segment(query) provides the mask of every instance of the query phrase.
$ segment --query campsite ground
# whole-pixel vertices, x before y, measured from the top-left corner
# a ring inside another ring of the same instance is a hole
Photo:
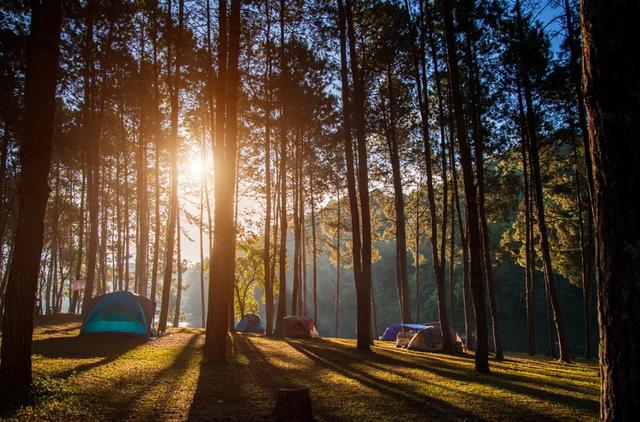
[[[590,419],[598,417],[598,367],[592,363],[578,362],[568,365],[545,359],[510,355],[504,363],[491,362],[492,375],[480,375],[473,371],[472,355],[452,356],[396,350],[387,343],[377,342],[371,353],[362,354],[354,350],[354,341],[333,339],[313,340],[275,340],[253,335],[233,334],[233,352],[228,365],[205,364],[202,358],[203,330],[182,328],[169,330],[168,335],[152,341],[113,337],[78,337],[79,321],[62,316],[55,320],[43,320],[36,328],[33,347],[36,388],[33,404],[19,408],[0,405],[0,418],[63,420],[269,420],[277,387],[292,383],[304,383],[310,386],[314,413],[317,420],[417,420],[428,419],[493,420]]]

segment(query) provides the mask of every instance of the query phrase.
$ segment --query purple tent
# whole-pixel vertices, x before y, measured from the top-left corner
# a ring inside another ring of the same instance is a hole
[[[432,326],[420,324],[404,324],[399,323],[395,324],[392,324],[387,327],[383,334],[380,338],[380,340],[385,341],[395,341],[397,336],[399,332],[407,330],[416,330],[425,329]]]

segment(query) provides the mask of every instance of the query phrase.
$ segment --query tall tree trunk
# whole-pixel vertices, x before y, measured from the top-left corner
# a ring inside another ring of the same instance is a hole
[[[475,368],[478,372],[489,373],[487,334],[487,327],[485,303],[485,293],[483,285],[483,275],[481,251],[481,237],[479,227],[479,222],[477,202],[472,164],[471,152],[467,137],[467,129],[464,114],[462,95],[460,88],[457,51],[451,6],[451,0],[442,0],[442,7],[449,73],[452,100],[455,113],[456,130],[462,167],[464,186],[467,223],[467,232],[470,254],[470,280],[476,319],[476,339]]]
[[[123,216],[122,218],[121,201],[121,176],[120,155],[120,151],[116,155],[116,169],[115,190],[116,208],[115,212],[116,216],[116,224],[117,238],[116,242],[117,248],[116,258],[117,262],[117,275],[118,289],[123,291],[124,285],[124,260],[123,245],[122,232],[123,234],[122,226]]]
[[[312,252],[313,256],[312,260],[313,270],[313,286],[312,290],[313,300],[313,321],[317,324],[318,319],[317,296],[317,241],[316,224],[315,201],[314,191],[313,176],[310,179],[310,191],[311,209],[312,243]]]
[[[87,186],[90,230],[88,241],[86,285],[85,286],[82,313],[86,312],[90,300],[93,294],[95,280],[98,246],[98,232],[99,224],[98,220],[99,206],[98,202],[99,182],[99,148],[100,136],[93,138],[96,133],[94,127],[96,126],[94,105],[95,101],[94,97],[95,91],[93,55],[94,44],[93,25],[94,4],[93,0],[88,0],[86,7],[86,36],[84,50],[85,67],[83,76],[84,84],[85,102],[83,106],[83,132],[88,144]]]
[[[446,301],[445,264],[444,247],[446,243],[446,228],[448,211],[445,142],[442,121],[440,126],[441,132],[441,151],[443,163],[442,169],[443,173],[443,202],[441,243],[438,242],[438,231],[437,208],[434,186],[432,148],[428,122],[429,116],[428,90],[426,83],[426,65],[422,59],[419,68],[416,58],[414,66],[416,82],[419,88],[419,102],[421,117],[421,127],[424,146],[423,153],[425,161],[427,177],[427,193],[431,226],[431,232],[430,239],[431,243],[433,268],[436,281],[438,304],[438,313],[443,341],[443,352],[452,353],[454,349],[447,313]],[[430,35],[428,36],[433,37],[433,26],[431,12],[427,4],[426,18]],[[443,116],[442,104],[442,95],[439,81],[437,81],[437,93],[439,97],[439,108],[441,120]],[[437,66],[437,59],[433,50],[434,66]],[[421,43],[424,49],[424,35],[421,35]],[[423,77],[418,76],[420,70]],[[425,14],[422,10],[421,16]]]
[[[44,231],[44,221],[49,191],[48,176],[50,167],[55,110],[55,95],[58,72],[58,61],[61,23],[62,19],[62,2],[58,0],[45,1],[33,1],[27,55],[25,92],[24,133],[20,151],[19,205],[13,253],[9,269],[0,356],[0,391],[3,397],[26,393],[32,382],[31,362],[31,348],[33,329],[33,318]]]
[[[473,0],[466,0],[461,4],[460,25],[465,29],[464,56],[468,79],[468,91],[467,100],[470,118],[471,129],[474,145],[476,177],[476,187],[478,199],[478,208],[481,237],[484,279],[489,299],[495,355],[496,360],[500,361],[504,359],[500,335],[498,313],[493,279],[491,257],[489,232],[485,204],[484,167],[484,128],[482,124],[481,95],[480,86],[473,35],[475,28],[475,23],[473,19],[474,5]]]
[[[59,243],[60,243],[59,220],[61,216],[60,213],[60,165],[58,162],[54,168],[54,181],[55,185],[54,190],[53,213],[51,245],[52,255],[53,282],[52,285],[52,298],[51,313],[57,313],[58,295],[58,270],[61,265],[60,260],[61,258],[59,254],[60,250]]]
[[[591,150],[589,139],[583,89],[583,82],[581,73],[580,54],[580,43],[573,18],[573,12],[569,0],[564,0],[563,5],[565,13],[565,20],[567,31],[567,42],[569,49],[569,69],[571,74],[571,78],[575,92],[576,105],[578,113],[578,120],[584,151],[584,157],[587,176],[587,180],[592,216],[592,218],[595,214],[594,203],[594,183]],[[589,237],[592,238],[592,233],[589,231]],[[593,251],[589,250],[590,256]]]
[[[292,315],[300,315],[299,301],[301,283],[300,276],[300,243],[301,239],[300,222],[299,198],[300,194],[300,169],[299,165],[300,159],[300,144],[299,127],[295,129],[294,151],[294,164],[292,193],[293,199],[293,220],[294,242],[293,281],[291,303],[292,303],[291,310]]]
[[[264,87],[267,97],[264,112],[265,113],[264,122],[265,131],[264,138],[265,162],[265,207],[264,244],[263,259],[265,286],[265,303],[266,319],[265,330],[267,336],[271,336],[273,332],[273,312],[274,314],[273,279],[271,276],[270,265],[271,229],[271,209],[272,193],[271,189],[272,185],[271,176],[271,118],[272,96],[271,82],[272,72],[271,47],[271,15],[270,0],[265,0],[266,31],[265,44],[266,69],[264,80]]]
[[[564,323],[555,287],[555,283],[550,253],[550,248],[544,212],[544,205],[538,146],[538,139],[534,113],[527,61],[524,51],[524,40],[519,0],[516,0],[516,9],[521,52],[520,63],[520,73],[524,94],[526,112],[529,150],[529,156],[531,163],[531,175],[533,183],[533,197],[537,212],[537,218],[544,269],[545,284],[548,290],[551,307],[555,323],[559,343],[560,361],[570,362],[569,352],[564,329]]]
[[[108,201],[107,184],[111,184],[111,170],[104,166],[102,171],[101,194],[101,199],[100,203],[101,207],[100,226],[99,253],[100,269],[99,277],[98,294],[106,294],[107,292],[106,284],[107,262],[107,228],[108,216],[107,205]],[[129,211],[126,207],[124,211]]]
[[[580,50],[580,43],[574,22],[572,9],[568,0],[564,0],[564,6],[567,31],[567,42],[569,46],[569,63],[573,85],[575,90],[579,126],[584,152],[584,157],[589,198],[589,211],[586,237],[586,241],[581,240],[582,279],[584,324],[585,348],[584,354],[588,360],[591,356],[591,345],[589,329],[589,305],[591,270],[593,266],[594,244],[592,224],[595,213],[594,204],[594,182],[591,152],[588,135],[587,122],[581,74],[581,67],[579,62]],[[578,184],[579,179],[575,179]]]
[[[339,321],[340,287],[340,279],[341,257],[341,252],[340,245],[341,241],[340,237],[341,227],[341,211],[339,190],[338,188],[337,211],[337,219],[336,242],[336,283],[335,306],[335,314],[334,337],[339,338]]]
[[[587,253],[584,236],[583,205],[580,178],[580,174],[578,168],[578,160],[577,147],[574,142],[573,150],[575,171],[574,169],[574,179],[576,195],[576,203],[578,218],[579,241],[581,270],[581,284],[583,299],[583,318],[584,352],[585,358],[590,359],[590,344],[589,321],[589,277]]]
[[[474,313],[470,279],[469,256],[469,249],[466,224],[462,214],[462,207],[460,203],[458,184],[458,176],[453,149],[450,152],[450,164],[453,177],[453,195],[455,199],[455,205],[458,223],[458,229],[462,252],[463,280],[462,292],[463,294],[463,308],[465,332],[466,342],[465,346],[469,349],[475,350],[476,346],[475,336],[473,333],[474,317]]]
[[[285,47],[285,0],[280,0],[280,14],[279,18],[280,22],[280,67],[281,71],[279,100],[281,109],[280,122],[280,139],[279,170],[280,184],[279,188],[280,198],[280,225],[279,266],[279,274],[278,278],[279,286],[279,295],[275,331],[276,337],[283,337],[283,318],[287,315],[286,298],[286,263],[287,211],[286,171],[287,151],[287,125],[286,120],[287,106],[286,90],[285,86],[288,77],[287,62]]]
[[[177,33],[174,40],[173,35],[174,31],[172,18],[171,1],[167,13],[168,54],[169,60],[169,85],[171,109],[170,117],[171,123],[169,144],[171,164],[171,187],[165,247],[165,268],[163,278],[163,286],[158,331],[165,332],[167,323],[173,268],[177,217],[178,211],[178,155],[179,147],[178,126],[180,82],[181,56],[181,41],[182,37],[184,4],[183,0],[179,0],[178,25]],[[175,47],[174,71],[171,72],[171,46]]]
[[[640,300],[638,284],[640,277],[640,225],[638,221],[640,198],[637,182],[640,178],[640,85],[638,79],[640,69],[635,52],[640,42],[640,35],[637,30],[637,17],[640,13],[640,3],[627,1],[582,0],[583,75],[585,104],[588,118],[589,143],[593,168],[594,203],[597,246],[597,262],[596,267],[600,344],[599,348],[601,383],[600,419],[604,421],[623,420],[634,420],[640,407],[640,389],[633,387],[640,384],[640,366],[637,336],[640,331],[640,314],[636,311]]]
[[[86,170],[86,148],[83,147],[81,152],[82,160],[83,158],[82,167],[80,201],[78,225],[78,252],[75,270],[75,280],[80,280],[81,276],[84,248],[85,214]],[[79,296],[80,290],[74,290],[70,300],[68,312],[71,313],[76,313],[78,309]],[[2,311],[2,307],[0,305],[0,312]]]
[[[455,336],[457,332],[455,325],[456,314],[455,293],[455,259],[455,226],[456,228],[455,219],[455,195],[451,194],[451,230],[449,256],[449,303],[451,319],[451,323],[452,335]]]
[[[183,269],[182,265],[181,252],[181,233],[180,214],[178,210],[176,227],[177,229],[177,255],[176,264],[177,280],[176,299],[174,311],[173,326],[177,327],[179,326],[181,309],[182,283]]]
[[[200,283],[200,299],[201,321],[201,326],[203,329],[206,325],[205,290],[205,286],[204,267],[205,263],[204,258],[204,232],[203,228],[204,222],[204,207],[205,181],[208,176],[204,170],[206,167],[206,148],[205,137],[206,131],[204,123],[202,129],[201,148],[201,164],[203,171],[200,177],[199,220],[198,219],[199,239],[200,269],[199,279]]]
[[[363,69],[360,67],[356,44],[356,38],[352,6],[352,0],[346,0],[345,4],[347,31],[347,36],[354,91],[353,114],[357,144],[358,170],[358,191],[359,197],[362,241],[361,246],[361,276],[356,284],[357,318],[357,348],[364,351],[368,351],[372,342],[371,333],[371,295],[372,273],[372,243],[369,189],[368,162],[366,131],[365,100]]]
[[[518,109],[518,123],[521,140],[521,147],[523,176],[525,215],[525,286],[526,308],[528,349],[529,356],[535,356],[536,352],[535,313],[535,282],[534,278],[535,260],[533,259],[533,224],[530,187],[531,189],[531,183],[529,173],[529,161],[527,155],[528,148],[526,134],[524,109],[522,99],[520,82],[517,79]]]
[[[394,194],[396,253],[395,270],[396,268],[396,279],[400,308],[400,319],[402,323],[410,323],[411,321],[408,294],[408,280],[405,211],[404,196],[402,183],[399,145],[396,134],[396,115],[395,92],[393,88],[393,77],[391,66],[388,66],[387,73],[388,112],[385,110],[387,107],[383,105],[383,113],[385,115],[385,134],[392,170],[392,175]]]
[[[147,195],[147,173],[146,169],[147,155],[147,144],[145,128],[142,122],[141,125],[136,156],[136,170],[137,174],[136,179],[136,199],[137,203],[136,216],[138,237],[138,241],[136,245],[136,268],[135,273],[136,275],[137,293],[146,298],[148,293],[147,276],[147,258],[149,233],[148,226],[148,215],[147,206],[148,202]]]
[[[420,244],[421,240],[420,229],[420,220],[421,216],[420,211],[420,190],[421,186],[418,186],[415,193],[416,197],[415,216],[416,214],[415,239],[415,254],[414,258],[415,274],[415,296],[416,300],[415,304],[416,308],[416,323],[420,323],[421,319],[420,310],[421,310],[420,281]]]
[[[362,243],[360,217],[360,211],[358,207],[358,195],[356,183],[352,134],[352,108],[349,81],[349,75],[347,57],[347,34],[346,11],[342,0],[337,0],[338,14],[338,22],[340,37],[341,79],[342,123],[342,134],[345,153],[345,157],[347,180],[347,189],[348,193],[351,222],[353,272],[355,285],[358,286],[362,284]]]
[[[159,70],[158,55],[158,21],[157,17],[158,13],[157,6],[156,2],[152,11],[153,16],[152,31],[153,65],[154,78],[153,85],[153,123],[154,145],[154,236],[153,257],[151,275],[151,279],[150,300],[157,301],[157,282],[160,252],[160,160],[161,148],[160,144],[161,130],[160,114],[159,110],[160,102]]]
[[[307,270],[306,251],[307,237],[305,227],[305,216],[304,193],[303,189],[304,183],[301,175],[301,197],[300,199],[301,203],[300,208],[301,214],[300,214],[301,240],[301,267],[302,275],[301,275],[303,286],[302,285],[301,303],[302,315],[308,318],[307,307]]]
[[[237,148],[237,99],[239,80],[238,66],[240,25],[240,0],[232,0],[229,17],[229,29],[227,33],[227,11],[226,0],[219,0],[218,73],[218,83],[216,93],[216,135],[214,148],[215,164],[215,205],[213,250],[210,256],[215,258],[210,266],[210,285],[205,348],[210,360],[214,362],[226,362],[226,343],[229,327],[229,316],[230,304],[233,300],[235,243],[234,208],[234,195]]]
[[[140,106],[138,134],[138,143],[136,151],[136,230],[137,234],[135,271],[136,281],[136,292],[143,297],[147,297],[148,291],[148,266],[147,262],[149,231],[148,222],[147,162],[147,111],[146,102],[143,100]],[[145,66],[145,34],[144,19],[142,19],[140,26],[140,54],[138,74],[140,88],[140,92],[146,93],[147,84]]]

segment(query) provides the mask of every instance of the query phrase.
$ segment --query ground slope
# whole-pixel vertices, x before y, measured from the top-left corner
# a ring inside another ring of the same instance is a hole
[[[275,340],[253,335],[234,334],[232,338],[233,350],[228,365],[204,363],[202,356],[203,330],[177,329],[154,341],[112,337],[78,337],[79,322],[71,320],[58,320],[38,325],[34,340],[34,369],[38,386],[34,404],[17,409],[6,406],[0,408],[0,418],[14,419],[91,420],[266,420],[272,410],[276,388],[289,383],[304,383],[310,386],[316,420],[540,420],[595,419],[598,411],[598,370],[593,363],[562,364],[548,359],[511,356],[503,363],[491,362],[492,375],[481,375],[473,372],[473,357],[399,351],[379,341],[370,353],[358,353],[351,340]]]

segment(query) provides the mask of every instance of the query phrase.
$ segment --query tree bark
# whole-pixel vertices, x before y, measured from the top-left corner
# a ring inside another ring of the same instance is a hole
[[[485,204],[484,167],[484,134],[480,104],[480,84],[473,42],[471,35],[474,23],[472,19],[473,1],[466,0],[461,15],[461,26],[465,26],[465,56],[468,73],[469,84],[469,91],[468,100],[471,118],[471,132],[474,139],[475,153],[476,187],[478,198],[478,207],[480,230],[481,234],[484,278],[489,299],[495,355],[495,360],[500,361],[504,359],[500,334],[498,314],[492,269],[489,232]]]
[[[524,94],[527,123],[529,154],[531,165],[531,174],[533,185],[533,197],[537,212],[537,219],[544,269],[545,284],[548,291],[559,343],[560,360],[570,363],[570,357],[564,329],[564,321],[557,296],[550,253],[550,248],[545,218],[543,195],[539,157],[537,132],[528,69],[528,62],[524,53],[524,40],[519,0],[516,0],[516,11],[518,23],[519,40],[521,45],[520,72]]]
[[[369,191],[368,160],[366,134],[364,82],[357,51],[352,5],[352,0],[346,0],[345,4],[347,35],[350,57],[351,71],[354,89],[353,116],[355,123],[357,146],[358,168],[358,187],[360,210],[362,240],[361,245],[361,275],[356,286],[357,318],[357,349],[365,351],[370,350],[371,338],[371,301],[372,263],[371,220]]]
[[[416,81],[420,92],[419,99],[422,133],[424,146],[423,153],[425,161],[427,176],[427,193],[431,226],[431,234],[430,238],[432,250],[432,259],[437,291],[438,303],[438,313],[443,341],[443,352],[452,353],[454,349],[448,318],[446,303],[445,266],[445,254],[447,215],[448,210],[445,142],[443,129],[441,121],[441,137],[443,184],[442,230],[441,244],[438,240],[437,204],[435,198],[433,170],[433,154],[428,122],[429,116],[428,90],[426,83],[426,63],[421,62],[422,78],[418,77],[419,68],[415,63]],[[433,38],[433,26],[431,12],[427,4],[426,17],[429,33],[429,37]],[[442,95],[439,81],[436,82],[439,101],[440,118],[443,114],[442,105]],[[435,65],[437,69],[437,59],[432,45],[432,54]]]
[[[227,32],[227,11],[226,0],[219,0],[218,73],[216,120],[216,128],[217,134],[214,145],[215,167],[215,204],[213,249],[210,256],[214,258],[210,267],[210,287],[205,348],[209,359],[214,362],[226,362],[226,342],[229,329],[231,304],[233,300],[235,245],[234,197],[236,181],[237,139],[237,101],[239,81],[238,62],[241,25],[240,16],[240,0],[232,0],[229,15],[229,27]]]
[[[263,257],[265,288],[265,303],[266,319],[265,330],[267,336],[271,336],[273,332],[273,312],[274,314],[273,279],[271,276],[270,265],[271,229],[271,205],[272,201],[271,160],[271,122],[272,94],[271,83],[272,71],[271,48],[271,15],[270,0],[265,0],[266,31],[265,44],[265,48],[266,70],[264,80],[264,87],[267,98],[265,102],[264,117],[265,132],[264,137],[265,163],[265,205],[264,246]]]
[[[136,216],[138,237],[138,241],[136,245],[136,275],[137,293],[146,298],[148,293],[147,272],[147,258],[149,233],[148,226],[148,215],[147,206],[148,202],[147,195],[147,173],[146,169],[147,155],[146,127],[142,121],[141,125],[136,156],[136,191],[136,206]],[[141,120],[147,118],[142,115]]]
[[[177,217],[177,256],[176,260],[177,268],[177,280],[176,299],[174,311],[173,327],[179,327],[181,308],[182,284],[183,267],[182,265],[181,252],[181,232],[180,215],[178,211]]]
[[[312,290],[313,300],[313,320],[317,325],[318,318],[317,295],[317,241],[316,224],[315,201],[314,190],[313,177],[310,177],[310,189],[311,211],[312,239],[312,249],[313,259],[312,263],[313,267],[313,286]]]
[[[521,146],[523,177],[524,194],[525,216],[525,286],[526,308],[528,349],[529,356],[535,356],[536,352],[535,311],[535,288],[534,278],[535,260],[533,259],[533,235],[532,231],[533,224],[530,187],[531,189],[531,183],[529,173],[529,161],[527,155],[528,148],[526,134],[524,109],[522,99],[520,82],[517,79],[518,109],[518,124],[521,140]]]
[[[178,133],[179,99],[181,80],[181,45],[183,28],[184,8],[184,0],[179,0],[178,28],[174,41],[171,1],[167,13],[167,32],[169,78],[170,104],[171,108],[170,117],[171,122],[169,146],[171,161],[171,187],[165,247],[165,268],[163,278],[163,286],[158,331],[164,333],[167,324],[173,268],[177,217],[178,213],[178,162],[179,141]],[[174,71],[171,72],[171,45],[175,47]]]
[[[470,280],[476,319],[476,338],[477,344],[475,356],[475,368],[479,373],[489,373],[487,335],[487,328],[485,302],[485,294],[483,283],[482,258],[480,254],[482,241],[480,233],[477,201],[472,164],[471,152],[467,137],[467,129],[464,114],[462,95],[460,88],[457,51],[451,6],[451,0],[442,0],[442,8],[449,73],[452,100],[455,113],[456,130],[462,166],[465,196],[467,224],[467,234],[469,242],[470,258]]]
[[[285,23],[286,5],[285,0],[280,0],[280,14],[279,18],[280,24],[280,63],[281,73],[279,101],[281,109],[280,124],[280,149],[279,162],[280,168],[279,172],[280,182],[279,190],[280,196],[280,227],[279,264],[279,296],[277,314],[275,328],[275,335],[278,337],[283,337],[283,318],[287,315],[286,298],[286,263],[287,214],[286,166],[287,156],[287,125],[286,121],[287,105],[287,98],[285,94],[285,86],[288,76],[286,51],[285,42]]]
[[[84,248],[85,214],[86,170],[86,148],[83,146],[81,153],[83,160],[81,183],[80,201],[78,225],[78,252],[75,270],[75,280],[79,280],[81,276]],[[70,313],[76,313],[78,309],[78,305],[80,294],[80,290],[75,290],[72,294],[68,311]],[[0,312],[2,311],[2,307],[0,305]]]
[[[93,294],[95,278],[98,247],[98,232],[99,224],[98,220],[99,206],[98,202],[99,178],[99,147],[100,137],[93,138],[95,134],[95,117],[94,104],[95,98],[93,52],[94,46],[93,23],[94,4],[93,0],[88,0],[86,7],[86,36],[84,50],[85,60],[84,79],[84,89],[83,132],[87,139],[88,144],[87,173],[87,199],[89,211],[89,223],[90,229],[88,241],[86,285],[85,285],[82,311],[83,315]]]
[[[640,277],[640,225],[638,221],[640,198],[637,182],[640,178],[640,84],[638,78],[640,67],[635,54],[640,38],[637,28],[637,17],[640,13],[639,2],[624,1],[582,0],[583,74],[584,96],[588,119],[589,141],[593,169],[594,203],[597,246],[597,260],[596,269],[600,342],[599,349],[601,382],[600,419],[604,421],[623,420],[634,420],[640,407],[640,389],[633,387],[640,384],[640,362],[637,337],[640,332],[640,314],[636,311],[640,300],[638,284]]]
[[[154,3],[154,7],[152,11],[153,16],[152,29],[153,69],[154,74],[153,89],[153,124],[154,146],[154,248],[151,275],[151,279],[150,300],[156,301],[157,282],[160,251],[160,168],[160,160],[161,148],[160,144],[161,130],[160,114],[159,110],[160,102],[159,70],[158,57],[158,18],[157,3]]]
[[[19,182],[19,207],[13,253],[9,269],[0,356],[0,391],[3,397],[24,394],[30,387],[32,379],[31,362],[31,349],[34,309],[43,240],[45,214],[49,192],[48,179],[50,166],[55,115],[55,95],[58,72],[58,63],[62,9],[62,2],[58,0],[32,2],[30,30],[27,51],[24,122],[24,133],[19,156],[21,171]]]
[[[407,247],[406,240],[405,207],[401,173],[399,146],[398,140],[396,134],[396,114],[395,93],[393,87],[393,76],[390,64],[387,70],[387,87],[388,113],[385,109],[387,107],[383,105],[383,112],[385,124],[385,135],[392,171],[394,198],[396,250],[395,264],[396,274],[396,279],[400,308],[400,319],[402,323],[411,323],[408,292]]]
[[[338,22],[340,41],[341,73],[342,129],[342,134],[345,153],[345,159],[347,179],[347,188],[351,221],[352,245],[352,255],[354,280],[355,286],[362,285],[362,240],[360,218],[360,211],[358,205],[358,195],[356,182],[352,134],[352,108],[347,57],[347,33],[346,12],[344,4],[342,0],[337,0],[338,16]]]
[[[293,199],[293,220],[294,242],[293,281],[291,303],[291,311],[292,315],[300,315],[300,292],[301,288],[300,269],[301,236],[300,223],[300,165],[300,141],[299,128],[296,127],[294,139],[294,161],[292,193]]]
[[[340,237],[341,227],[341,219],[340,192],[338,187],[337,208],[337,219],[336,242],[336,282],[335,305],[335,314],[334,337],[339,338],[339,320],[340,298],[340,279],[341,257],[341,253],[340,245],[341,241]]]

